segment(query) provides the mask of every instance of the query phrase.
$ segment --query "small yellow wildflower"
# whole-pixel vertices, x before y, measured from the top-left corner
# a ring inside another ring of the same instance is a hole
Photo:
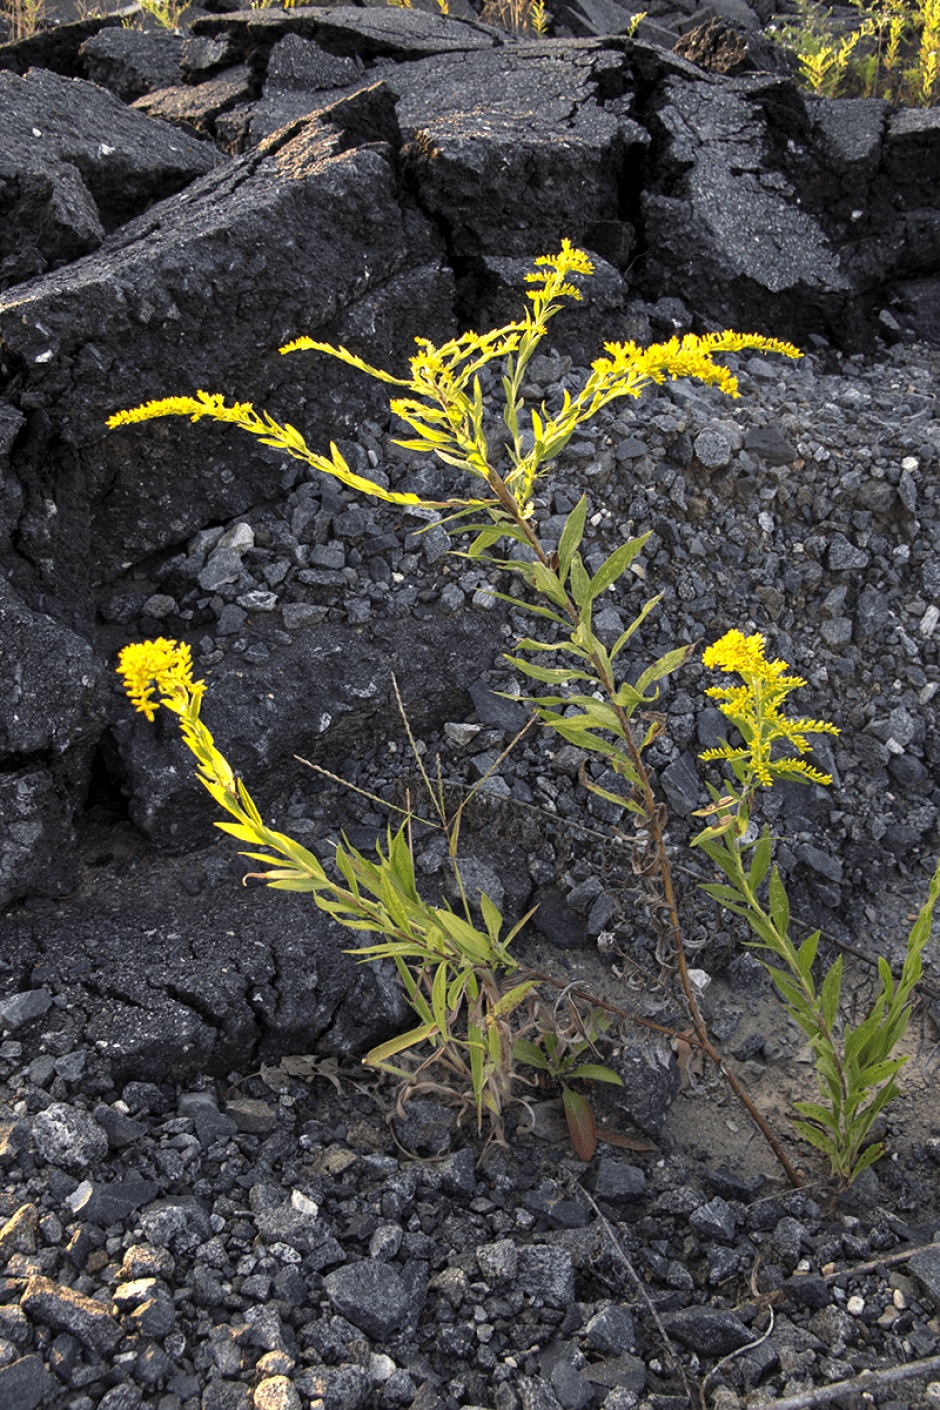
[[[802,755],[812,748],[804,735],[815,733],[839,734],[838,728],[831,723],[805,718],[789,718],[780,714],[780,705],[791,691],[807,683],[802,678],[786,675],[787,665],[781,660],[766,660],[764,639],[759,633],[746,638],[739,630],[731,630],[702,654],[704,666],[738,674],[743,678],[744,686],[711,687],[706,693],[718,701],[721,710],[743,737],[744,748],[736,748],[726,745],[705,751],[699,756],[703,761],[722,760],[731,763],[741,781],[748,775],[759,786],[770,787],[776,778],[828,784],[832,779],[801,759],[787,758],[772,760],[772,746],[778,741],[784,741]]]
[[[203,682],[193,682],[191,652],[187,644],[163,638],[132,644],[122,650],[119,657],[118,671],[124,678],[125,689],[136,709],[152,722],[161,703],[175,713],[182,714],[188,701],[194,697],[197,701],[205,689]],[[165,698],[157,701],[153,698],[155,689]]]

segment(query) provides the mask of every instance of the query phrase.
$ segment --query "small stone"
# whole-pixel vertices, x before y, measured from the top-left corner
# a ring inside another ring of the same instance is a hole
[[[176,600],[171,595],[158,593],[148,598],[143,605],[143,613],[157,620],[161,620],[178,610]]]
[[[689,1224],[699,1233],[707,1237],[720,1239],[730,1242],[734,1237],[737,1225],[732,1209],[719,1195],[702,1205],[689,1214]]]
[[[292,1382],[285,1375],[274,1375],[261,1380],[253,1392],[253,1403],[256,1410],[301,1410],[301,1397]]]
[[[723,432],[713,428],[706,428],[694,439],[694,452],[700,463],[707,469],[719,469],[728,466],[732,457],[732,446],[728,438]]]
[[[121,1339],[122,1333],[118,1324],[100,1303],[69,1288],[63,1287],[40,1275],[29,1278],[20,1306],[28,1316],[56,1330],[68,1332],[89,1349],[102,1355],[112,1352]]]
[[[646,1183],[644,1171],[625,1162],[602,1157],[599,1162],[595,1191],[596,1197],[616,1206],[630,1203],[641,1197],[645,1190]]]
[[[295,603],[283,603],[281,608],[284,627],[289,631],[299,630],[323,622],[327,615],[328,607],[302,602]]]
[[[660,782],[673,811],[682,816],[688,816],[698,804],[701,782],[694,758],[690,753],[684,752],[679,758],[665,768],[660,775]]]
[[[635,1345],[636,1335],[634,1322],[629,1310],[612,1302],[603,1308],[588,1322],[585,1332],[588,1341],[595,1350],[606,1356],[619,1356],[625,1352],[632,1352]]]
[[[275,1112],[268,1103],[258,1099],[246,1098],[236,1098],[226,1104],[226,1113],[235,1123],[238,1130],[252,1134],[267,1134],[276,1128],[277,1120]]]
[[[7,1410],[34,1410],[46,1396],[55,1390],[55,1382],[38,1355],[30,1355],[14,1361],[0,1368],[0,1404]]]
[[[326,1275],[322,1283],[334,1310],[377,1342],[385,1341],[404,1320],[408,1306],[406,1291],[399,1273],[386,1264],[367,1261],[346,1266]]]
[[[63,1103],[54,1103],[33,1118],[33,1137],[40,1155],[50,1165],[79,1169],[96,1164],[105,1158],[108,1150],[108,1140],[105,1132],[88,1113]]]
[[[19,992],[0,1001],[0,1022],[7,1031],[13,1032],[25,1023],[43,1015],[52,1004],[52,995],[44,988]]]
[[[277,609],[278,601],[277,595],[271,591],[259,589],[242,594],[236,598],[236,604],[247,612],[257,612],[270,613]]]
[[[515,1243],[508,1238],[489,1244],[477,1246],[475,1253],[480,1272],[486,1282],[507,1283],[516,1279],[518,1267],[519,1251]]]
[[[664,1315],[663,1320],[667,1332],[685,1346],[703,1356],[724,1356],[746,1344],[753,1337],[744,1323],[730,1311],[703,1306],[695,1306]]]
[[[550,1307],[565,1308],[574,1300],[574,1269],[571,1255],[566,1249],[543,1245],[534,1245],[518,1250],[518,1277],[520,1286],[529,1295],[542,1298]]]
[[[227,603],[222,609],[218,619],[216,630],[220,636],[235,635],[242,630],[247,620],[247,614],[244,610],[233,603]]]
[[[828,551],[828,565],[830,569],[838,571],[863,568],[867,566],[870,560],[869,554],[851,544],[844,534],[835,533],[830,541]]]
[[[36,1249],[36,1229],[38,1214],[36,1205],[29,1203],[21,1205],[0,1230],[0,1257],[9,1258],[13,1253],[33,1254]]]
[[[122,1221],[144,1205],[154,1200],[159,1193],[159,1186],[150,1180],[118,1180],[104,1185],[84,1180],[67,1200],[71,1213],[104,1227]]]

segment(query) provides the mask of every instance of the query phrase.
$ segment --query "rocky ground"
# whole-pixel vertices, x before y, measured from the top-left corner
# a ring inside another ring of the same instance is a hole
[[[281,1063],[240,937],[252,913],[298,921],[303,900],[239,887],[230,844],[193,833],[184,857],[155,856],[126,818],[114,779],[105,780],[88,820],[85,873],[77,894],[63,903],[28,903],[7,915],[0,1163],[4,1168],[0,1399],[5,1409],[302,1410],[479,1405],[501,1410],[663,1410],[796,1393],[924,1360],[921,1376],[875,1390],[895,1407],[933,1402],[940,1328],[940,1134],[935,1113],[937,943],[928,946],[924,991],[911,1026],[904,1093],[886,1119],[887,1156],[845,1195],[786,1130],[787,1099],[813,1086],[806,1054],[756,966],[695,890],[696,864],[685,847],[704,793],[695,754],[714,741],[719,721],[703,692],[710,678],[694,658],[663,696],[669,727],[650,758],[671,813],[669,833],[695,965],[709,976],[704,1002],[725,1054],[780,1130],[806,1185],[794,1192],[717,1077],[678,1069],[673,1053],[623,1026],[607,1056],[630,1080],[596,1095],[606,1139],[588,1166],[575,1159],[550,1105],[510,1113],[507,1147],[484,1143],[439,1103],[411,1102],[405,1122],[352,1058],[313,1052]],[[549,541],[582,491],[589,495],[588,566],[595,566],[624,536],[653,529],[629,583],[615,589],[594,622],[613,641],[650,591],[663,599],[635,642],[635,665],[682,641],[713,640],[731,626],[765,632],[770,649],[808,679],[796,708],[839,724],[842,736],[820,755],[832,788],[778,788],[764,803],[799,921],[824,928],[824,963],[845,949],[857,1004],[871,992],[871,957],[898,962],[937,852],[937,628],[940,618],[938,349],[900,340],[875,363],[817,348],[799,361],[741,356],[741,400],[677,383],[605,412],[565,453],[537,508]],[[438,758],[453,801],[483,776],[526,718],[503,654],[533,621],[492,595],[515,581],[448,555],[444,530],[308,481],[138,570],[102,607],[115,648],[144,634],[186,635],[209,686],[207,720],[243,671],[278,672],[300,633],[349,629],[384,664],[396,632],[442,620],[486,643],[479,681],[443,728],[414,726],[424,761]],[[511,914],[541,904],[519,958],[644,1013],[683,1017],[656,957],[656,935],[624,860],[619,810],[583,790],[576,753],[530,731],[467,811],[463,848],[470,876]],[[228,962],[263,1035],[237,1049],[227,1011],[197,993],[198,937],[175,934],[182,969],[173,1001],[199,1015],[202,1068],[172,1081],[112,1050],[95,1025],[121,988],[120,946],[161,945],[183,900],[231,938]],[[367,847],[386,826],[379,805],[299,766],[294,778],[256,780],[269,820],[325,854],[340,829]],[[401,721],[386,712],[323,762],[348,781],[395,802],[418,783]],[[391,444],[392,427],[370,422],[342,446],[351,462],[399,487],[440,494],[448,477]],[[548,353],[533,364],[527,394],[552,406],[585,372]],[[444,885],[440,838],[418,830],[418,870],[428,888]],[[689,320],[681,306],[649,309],[651,332]],[[69,972],[79,938],[90,985]],[[205,829],[208,805],[195,791],[190,804]],[[72,934],[73,958],[51,937]],[[159,798],[147,817],[159,836]]]

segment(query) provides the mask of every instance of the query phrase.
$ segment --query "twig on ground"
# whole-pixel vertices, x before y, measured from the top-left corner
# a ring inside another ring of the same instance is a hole
[[[569,1175],[569,1181],[573,1189],[586,1200],[593,1210],[616,1254],[623,1262],[662,1339],[667,1355],[682,1379],[685,1390],[691,1401],[691,1386],[681,1360],[649,1295],[615,1233],[609,1221],[603,1213],[595,1200],[573,1175]],[[699,1391],[699,1397],[704,1408],[704,1398]]]
[[[759,1346],[771,1336],[775,1325],[775,1316],[772,1306],[768,1306],[769,1323],[765,1332],[755,1340],[731,1352],[720,1361],[707,1376],[701,1386],[701,1390],[703,1397],[712,1383],[734,1359]]]
[[[908,1262],[915,1254],[939,1248],[936,1241],[929,1244],[907,1249],[897,1253],[886,1255],[881,1258],[840,1270],[834,1270],[822,1273],[825,1281],[830,1282],[844,1275],[856,1276],[875,1271],[880,1267],[892,1266]]]
[[[866,1392],[877,1389],[920,1375],[928,1375],[940,1370],[940,1356],[935,1356],[902,1365],[875,1370],[865,1370],[855,1377],[764,1404],[761,1410],[806,1410],[810,1407],[824,1404],[856,1392]]]

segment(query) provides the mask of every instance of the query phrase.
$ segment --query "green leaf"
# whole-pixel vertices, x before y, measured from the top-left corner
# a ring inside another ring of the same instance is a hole
[[[534,1043],[525,1039],[517,1039],[513,1046],[513,1055],[516,1060],[545,1071],[551,1071],[550,1065],[541,1049]]]
[[[558,575],[562,585],[566,582],[569,570],[575,553],[580,546],[583,537],[587,505],[587,497],[583,496],[568,516],[558,546]]]
[[[594,678],[584,672],[575,669],[564,667],[551,668],[539,666],[521,659],[505,655],[506,659],[525,675],[552,684],[565,684],[573,680],[590,680]]]
[[[533,579],[537,591],[541,594],[560,607],[565,607],[566,595],[556,574],[540,561],[536,560],[533,566]]]
[[[713,899],[722,904],[729,902],[740,903],[742,898],[739,892],[734,888],[718,883],[701,883],[700,888]]]
[[[788,932],[790,915],[788,897],[783,883],[780,878],[778,868],[774,866],[769,885],[769,904],[772,918],[780,936],[786,936]]]
[[[583,767],[580,774],[580,779],[584,786],[591,792],[620,808],[628,807],[629,799],[604,788],[598,784],[588,779]]]
[[[866,1067],[860,1075],[866,1089],[875,1087],[893,1077],[900,1068],[907,1061],[906,1057],[894,1058]]]
[[[446,962],[442,962],[437,968],[432,988],[432,1011],[436,1025],[441,1034],[448,1034],[449,1028],[446,1001],[447,977],[448,967]]]
[[[825,1136],[816,1128],[800,1121],[794,1121],[793,1125],[800,1135],[811,1144],[825,1153],[829,1158],[833,1168],[838,1174],[844,1174],[844,1162],[841,1150],[838,1145]]]
[[[453,913],[442,908],[434,910],[434,916],[444,932],[457,946],[463,956],[474,963],[488,964],[492,953],[492,948],[488,936],[484,936],[471,925]]]
[[[643,672],[636,683],[636,689],[645,694],[646,687],[656,681],[668,676],[678,669],[688,658],[695,648],[690,645],[672,650],[660,658]]]
[[[595,1153],[597,1144],[596,1127],[593,1115],[586,1101],[577,1093],[565,1087],[563,1091],[563,1103],[573,1146],[579,1158],[584,1161],[590,1161]]]
[[[369,1051],[362,1061],[369,1065],[381,1065],[388,1058],[428,1039],[438,1031],[435,1023],[429,1023],[386,1041]]]
[[[795,1108],[803,1116],[814,1119],[831,1129],[838,1135],[839,1131],[839,1123],[838,1119],[831,1110],[816,1103],[798,1101],[793,1104]]]
[[[580,607],[590,604],[590,580],[581,560],[580,555],[576,553],[572,561],[570,571],[571,575],[570,586],[576,604]]]
[[[797,960],[799,972],[804,979],[809,979],[817,951],[820,935],[818,931],[805,939],[797,953]]]
[[[610,1069],[600,1064],[589,1063],[580,1066],[567,1074],[569,1080],[577,1078],[603,1082],[620,1086],[624,1085],[622,1078]]]
[[[630,540],[615,550],[593,576],[590,581],[586,600],[593,602],[598,596],[615,582],[623,574],[640,551],[649,536],[646,534],[638,538]],[[581,601],[577,599],[581,606]]]
[[[832,1032],[838,1008],[842,971],[842,958],[840,954],[827,974],[822,984],[821,995],[824,1022],[828,1031]]]
[[[538,980],[528,980],[514,987],[502,995],[491,1008],[490,1017],[495,1019],[512,1012],[519,1006],[538,985]]]
[[[885,1148],[882,1142],[875,1142],[862,1153],[852,1169],[848,1177],[850,1184],[854,1182],[858,1175],[865,1169],[872,1165],[883,1156]]]
[[[756,890],[764,879],[769,868],[772,854],[772,840],[768,828],[765,826],[760,840],[755,848],[750,869],[749,883],[752,890]]]
[[[662,594],[658,594],[645,602],[639,614],[634,620],[624,631],[618,639],[610,653],[610,660],[614,660],[622,648],[639,628],[647,616],[660,602]]]
[[[496,905],[485,893],[480,892],[480,907],[489,937],[494,944],[498,943],[499,935],[503,921],[502,914]]]
[[[772,925],[764,916],[756,914],[752,908],[727,906],[738,913],[745,916],[753,931],[776,953],[778,949],[778,940]]]

